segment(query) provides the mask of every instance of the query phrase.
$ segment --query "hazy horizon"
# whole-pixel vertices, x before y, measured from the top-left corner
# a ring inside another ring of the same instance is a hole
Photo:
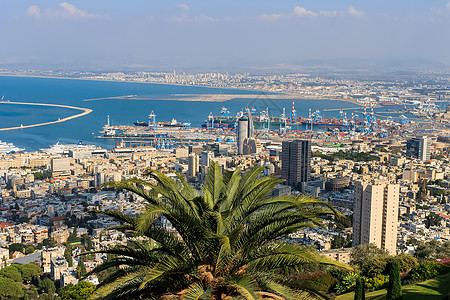
[[[330,1],[247,1],[243,3],[235,1],[220,2],[202,1],[166,1],[154,2],[139,0],[128,3],[121,1],[89,0],[65,1],[24,1],[2,0],[0,13],[1,37],[0,58],[0,67],[15,65],[25,66],[88,67],[95,69],[168,69],[241,69],[262,67],[291,67],[316,62],[364,62],[408,62],[413,64],[450,65],[448,28],[450,24],[450,2],[438,0],[426,1]]]

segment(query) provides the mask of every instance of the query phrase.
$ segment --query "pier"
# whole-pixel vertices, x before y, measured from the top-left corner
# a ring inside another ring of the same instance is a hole
[[[55,104],[37,103],[14,102],[8,102],[10,101],[6,102],[0,102],[0,104],[10,104],[19,105],[40,106],[55,107],[71,109],[82,111],[81,113],[64,118],[53,121],[41,123],[26,125],[4,128],[0,128],[0,131],[5,131],[21,129],[36,127],[60,123],[64,122],[81,117],[87,115],[93,111],[91,109],[83,108],[72,106]]]

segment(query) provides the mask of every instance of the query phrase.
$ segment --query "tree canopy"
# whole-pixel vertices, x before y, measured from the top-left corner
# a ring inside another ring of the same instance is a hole
[[[89,299],[90,295],[91,296],[95,289],[95,285],[91,283],[84,281],[82,281],[74,285],[70,284],[60,289],[58,294],[59,294],[62,300],[84,300]]]
[[[23,281],[28,283],[32,281],[35,278],[43,274],[43,270],[41,268],[36,265],[32,264],[26,264],[22,265],[17,265],[17,267],[20,271],[21,272]]]
[[[351,255],[351,264],[359,267],[359,268],[364,276],[373,277],[377,275],[382,273],[385,269],[389,259],[391,258],[386,250],[380,249],[376,245],[372,244],[363,244],[356,247],[352,248]]]
[[[442,242],[434,239],[426,242],[419,242],[417,245],[415,255],[419,260],[433,260],[450,258],[450,241],[446,241]]]
[[[16,282],[20,282],[19,283],[23,282],[22,275],[18,268],[16,266],[18,265],[10,265],[12,266],[8,266],[0,270],[0,276],[3,276],[7,278],[11,279]]]
[[[41,282],[40,280],[38,287],[40,292],[42,293],[46,293],[51,295],[55,293],[56,289],[54,282],[50,279],[48,278],[44,278]]]
[[[23,289],[21,284],[9,278],[4,277],[0,275],[0,297],[1,299],[5,299],[9,297],[23,297],[24,293]]]
[[[285,287],[272,276],[274,271],[286,268],[296,268],[307,261],[344,266],[313,254],[304,247],[288,242],[284,237],[305,227],[323,226],[322,217],[339,214],[325,202],[306,197],[284,196],[270,198],[273,188],[282,181],[272,177],[261,177],[263,167],[257,167],[241,175],[240,168],[233,172],[222,172],[218,164],[212,162],[201,191],[196,190],[178,172],[176,181],[157,171],[149,171],[150,181],[131,179],[107,185],[130,191],[144,198],[147,202],[144,212],[135,218],[116,211],[98,212],[120,219],[123,224],[112,228],[129,232],[144,237],[130,241],[128,245],[120,245],[99,252],[118,255],[116,257],[95,268],[92,273],[98,273],[111,268],[117,268],[99,287],[93,295],[94,299],[114,299],[122,297],[137,297],[141,295],[153,299],[164,297],[174,299],[217,299],[227,296],[231,299],[243,299],[278,298],[297,299],[305,296],[304,292]]]

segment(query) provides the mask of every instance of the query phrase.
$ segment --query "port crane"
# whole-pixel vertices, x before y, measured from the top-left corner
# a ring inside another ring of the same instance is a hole
[[[152,110],[148,117],[148,127],[153,130],[155,130],[157,126],[156,119],[156,115],[153,110]]]
[[[294,104],[294,98],[292,101],[291,119],[291,122],[292,124],[296,123],[297,117],[297,116]]]
[[[208,124],[207,124],[208,126],[207,127],[212,130],[214,127],[214,117],[212,112],[211,111],[208,117]]]
[[[222,106],[220,114],[222,115],[220,116],[228,116],[230,115],[230,111],[224,106]]]
[[[282,132],[286,133],[287,129],[287,118],[285,112],[285,108],[283,108],[282,114],[280,116],[281,123],[280,126],[280,132]],[[284,123],[284,128],[282,128],[282,123]]]

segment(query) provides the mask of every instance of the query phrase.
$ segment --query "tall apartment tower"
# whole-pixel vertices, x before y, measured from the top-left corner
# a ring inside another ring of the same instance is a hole
[[[291,141],[282,141],[282,169],[281,175],[282,179],[285,179],[287,184],[292,186],[298,189],[300,183],[310,181],[311,147],[311,141],[307,140],[295,140]]]
[[[190,153],[188,157],[188,177],[191,178],[195,177],[199,171],[199,157],[197,154],[193,153]]]
[[[237,137],[238,155],[243,155],[249,153],[244,153],[244,141],[249,138],[252,138],[254,129],[253,124],[253,119],[249,111],[248,110],[247,114],[239,118],[237,128]]]
[[[422,160],[429,160],[430,158],[430,142],[426,135],[420,138],[414,138],[407,140],[407,149],[406,153],[408,157],[413,157]]]
[[[377,183],[355,182],[355,198],[353,220],[353,247],[362,244],[374,243],[377,247],[387,250],[391,254],[396,255],[398,215],[399,193],[399,185],[380,182]]]

